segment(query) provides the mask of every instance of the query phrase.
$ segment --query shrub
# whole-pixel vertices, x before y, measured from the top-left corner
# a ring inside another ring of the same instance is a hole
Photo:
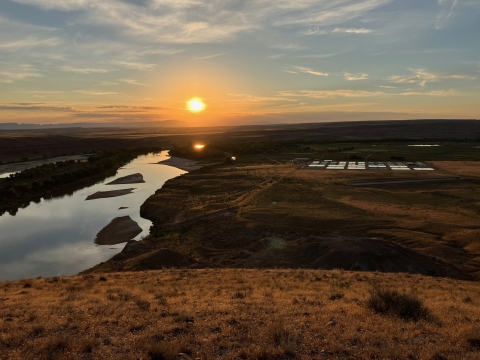
[[[82,291],[82,287],[75,285],[71,285],[66,287],[66,291],[74,293],[72,292],[80,292]]]
[[[182,313],[175,315],[175,321],[181,323],[183,322],[188,323],[192,323],[194,322],[194,318],[193,317],[188,315],[189,314]]]
[[[370,297],[368,298],[366,303],[367,307],[379,314],[384,315],[396,316],[406,321],[411,321],[428,320],[431,316],[429,310],[417,296],[401,293],[396,290],[382,289],[375,289],[370,293]]]
[[[136,302],[137,306],[143,311],[149,311],[151,305],[149,301],[145,300],[137,299]]]
[[[161,296],[160,294],[155,297],[159,304],[160,305],[164,306],[167,305],[167,298],[162,295]]]
[[[32,336],[36,337],[45,332],[45,327],[42,325],[36,325],[32,327],[31,334]]]
[[[246,296],[247,295],[245,291],[237,291],[233,296],[232,298],[235,299],[244,299]]]
[[[60,354],[68,350],[70,346],[69,339],[65,336],[59,336],[52,338],[48,339],[44,346],[41,352],[43,356],[40,358],[47,359],[58,359]]]
[[[467,335],[466,339],[469,347],[471,351],[480,351],[480,329],[478,329],[476,330],[471,332],[471,333]]]
[[[149,354],[151,360],[172,360],[176,359],[177,352],[176,352],[174,347],[172,344],[165,342],[160,342],[152,344],[149,348],[148,353],[148,356]]]
[[[280,347],[286,353],[293,354],[296,343],[298,339],[298,335],[297,332],[288,327],[286,327],[283,321],[279,320],[271,324],[268,329],[268,333],[272,339],[275,345]]]
[[[344,294],[342,293],[333,293],[329,298],[329,300],[338,300],[343,298],[344,296]]]

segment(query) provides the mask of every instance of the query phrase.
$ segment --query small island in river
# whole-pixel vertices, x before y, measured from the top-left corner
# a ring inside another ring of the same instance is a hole
[[[137,174],[134,174],[122,177],[115,180],[106,184],[107,185],[126,184],[145,183],[144,178],[143,180],[143,175],[139,173],[135,173]]]
[[[93,200],[98,199],[115,197],[122,196],[132,193],[135,188],[131,188],[127,189],[123,189],[108,191],[100,191],[88,196],[85,200]]]

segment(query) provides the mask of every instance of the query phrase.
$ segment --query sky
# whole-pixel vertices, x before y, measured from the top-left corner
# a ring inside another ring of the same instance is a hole
[[[0,0],[0,123],[74,123],[83,122],[141,124],[172,120],[186,126],[231,125],[361,120],[444,118],[480,118],[480,0],[139,0]],[[185,103],[192,98],[201,98],[206,106],[204,111],[192,113]]]

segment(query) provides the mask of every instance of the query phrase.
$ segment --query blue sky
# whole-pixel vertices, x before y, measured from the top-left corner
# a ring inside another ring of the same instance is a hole
[[[93,121],[130,123],[179,119],[186,125],[227,125],[261,123],[427,118],[480,118],[480,1],[476,0],[232,0],[201,1],[196,0],[2,0],[0,4],[0,122],[61,123]],[[187,111],[184,102],[193,97],[201,97],[207,106],[206,111],[195,115]]]

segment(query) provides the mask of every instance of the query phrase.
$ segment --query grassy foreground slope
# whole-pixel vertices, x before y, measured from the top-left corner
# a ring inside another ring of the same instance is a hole
[[[480,283],[415,275],[312,270],[261,270],[211,269],[207,270],[170,270],[29,280],[0,283],[0,359],[265,359],[477,359],[480,355]],[[406,298],[389,295],[385,298],[371,297],[371,289],[400,289],[411,295]]]

